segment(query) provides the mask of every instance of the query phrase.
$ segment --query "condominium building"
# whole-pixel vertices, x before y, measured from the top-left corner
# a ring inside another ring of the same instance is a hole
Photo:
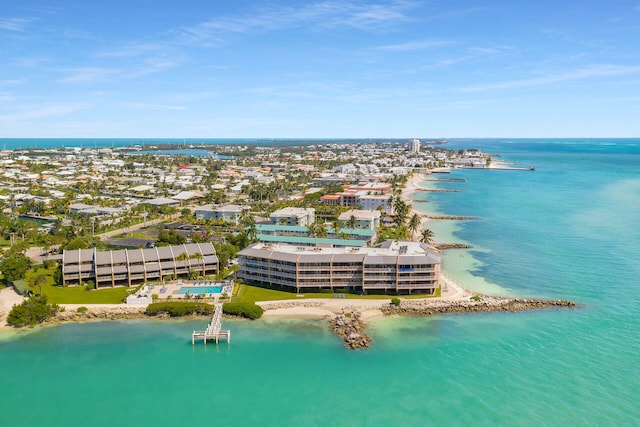
[[[420,145],[421,143],[419,139],[412,139],[408,144],[408,150],[413,153],[416,153],[420,151]]]
[[[293,226],[274,224],[256,224],[257,233],[256,237],[260,242],[281,243],[287,243],[296,245],[331,246],[356,246],[360,247],[370,244],[374,239],[376,234],[375,230],[364,228],[359,228],[351,229],[345,224],[336,231],[332,225],[325,224],[326,236],[321,238],[310,237],[309,228],[305,226]]]
[[[320,203],[325,204],[347,206],[357,209],[366,210],[376,210],[381,209],[384,214],[393,214],[392,194],[381,194],[369,191],[352,191],[354,190],[333,194],[325,195],[320,198]]]
[[[358,229],[364,229],[376,231],[380,225],[381,213],[377,210],[350,210],[342,213],[337,219],[342,227],[349,227],[353,226]],[[350,224],[352,221],[352,216],[356,223]]]
[[[315,209],[311,208],[304,208],[286,207],[270,214],[270,219],[272,224],[290,225],[299,226],[307,226],[315,222]]]
[[[279,244],[259,243],[244,249],[238,253],[240,270],[237,276],[247,281],[288,287],[298,291],[311,288],[346,288],[357,291],[391,291],[401,293],[411,293],[434,294],[439,285],[441,257],[438,251],[431,246],[417,242],[407,242],[387,241],[375,247],[369,248],[343,248],[307,247]]]
[[[161,280],[167,277],[176,277],[189,274],[193,270],[203,275],[210,275],[218,273],[218,259],[212,243],[190,243],[188,244],[143,249],[99,251],[95,248],[89,249],[65,250],[62,255],[62,277],[63,285],[79,285],[93,280],[97,287],[129,286],[145,282],[149,280]]]
[[[233,224],[238,224],[242,216],[243,212],[249,209],[248,207],[233,204],[219,205],[214,205],[208,204],[194,208],[195,216],[197,220],[207,220],[211,219],[218,220],[222,219],[223,220]]]

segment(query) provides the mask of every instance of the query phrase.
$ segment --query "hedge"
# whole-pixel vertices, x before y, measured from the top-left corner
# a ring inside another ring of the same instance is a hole
[[[265,311],[259,306],[252,302],[239,302],[235,303],[223,303],[223,313],[230,315],[244,317],[253,320],[260,318]]]
[[[145,314],[152,316],[163,314],[167,314],[171,317],[177,317],[196,314],[199,315],[212,315],[215,307],[206,303],[192,302],[161,302],[159,303],[153,303],[148,305]]]

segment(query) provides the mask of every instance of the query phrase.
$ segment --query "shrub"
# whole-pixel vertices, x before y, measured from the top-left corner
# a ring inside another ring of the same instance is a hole
[[[86,313],[88,310],[88,308],[83,306],[79,307],[77,309],[78,314],[79,313]]]
[[[44,322],[57,313],[61,309],[55,304],[49,304],[45,295],[44,296],[31,297],[20,304],[13,306],[7,318],[7,322],[12,325],[17,327],[30,326]]]
[[[244,317],[253,320],[260,318],[263,315],[264,311],[261,307],[252,302],[240,302],[236,303],[223,303],[223,313],[230,315]]]
[[[154,301],[158,299],[159,297],[159,295],[157,294],[152,294],[151,296]]]
[[[400,306],[401,302],[401,300],[399,298],[395,297],[391,299],[391,304],[395,306]]]
[[[481,297],[476,295],[477,296],[473,296],[469,298],[473,301],[481,301],[482,298]]]
[[[214,306],[204,303],[200,303],[192,302],[194,303],[176,302],[163,302],[159,303],[155,303],[149,304],[145,312],[148,316],[153,316],[161,314],[167,314],[171,317],[177,317],[196,314],[199,315],[211,315],[214,310]]]

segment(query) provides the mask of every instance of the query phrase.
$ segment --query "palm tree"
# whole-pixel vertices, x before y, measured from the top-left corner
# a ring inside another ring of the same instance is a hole
[[[199,252],[196,252],[189,256],[189,259],[197,259],[202,266],[202,275],[204,278],[205,274],[205,266],[204,259],[203,255]]]
[[[433,231],[427,228],[423,230],[422,231],[420,239],[421,242],[429,244],[433,242],[433,239],[434,235]]]
[[[318,228],[316,224],[317,223],[309,223],[307,227],[307,235],[314,238],[315,242],[316,247],[317,246]]]
[[[317,226],[317,236],[321,238],[326,238],[328,233],[327,234],[327,230],[324,225],[325,224],[321,224],[317,223],[316,228]]]
[[[397,226],[403,226],[407,219],[408,214],[409,212],[410,206],[403,201],[400,202],[402,203],[397,203],[395,209],[395,215],[394,219]]]
[[[421,217],[418,213],[414,213],[409,220],[408,229],[410,231],[412,239],[414,239],[415,235],[415,234],[419,229],[422,223]]]
[[[355,229],[357,226],[357,217],[356,219],[355,215],[351,215],[348,220],[347,224],[348,228],[353,229]]]
[[[179,254],[175,259],[176,262],[188,262],[189,258],[189,256],[187,252],[183,252]],[[174,271],[177,276],[177,264],[176,266],[176,270],[174,270]]]
[[[338,236],[340,232],[340,225],[338,221],[334,221],[332,224],[332,228],[333,232],[336,236]]]
[[[258,230],[256,225],[254,221],[252,224],[250,224],[247,230],[247,236],[252,243],[257,241],[258,239],[257,238]]]
[[[397,231],[398,235],[397,233],[398,240],[404,240],[408,238],[409,236],[409,229],[404,225],[400,225],[402,226],[398,226]]]
[[[42,286],[46,284],[47,282],[47,275],[45,274],[38,274],[33,280],[33,285],[39,287],[39,295],[42,296],[43,294],[42,290]]]
[[[315,246],[317,246],[317,238],[326,238],[327,236],[327,231],[323,224],[313,223],[308,225],[308,235],[313,237],[315,241]]]

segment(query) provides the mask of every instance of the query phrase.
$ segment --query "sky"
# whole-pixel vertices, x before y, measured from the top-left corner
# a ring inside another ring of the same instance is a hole
[[[640,0],[400,0],[394,1],[322,0],[314,1],[130,0],[86,1],[8,0],[0,7],[0,138],[362,138],[549,137],[640,137]]]

